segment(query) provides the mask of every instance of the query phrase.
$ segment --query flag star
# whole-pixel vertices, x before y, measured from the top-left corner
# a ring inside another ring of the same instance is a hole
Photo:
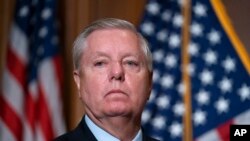
[[[193,117],[194,123],[196,126],[203,125],[205,124],[206,120],[206,114],[207,116],[206,112],[199,110],[198,110],[194,112]]]
[[[207,15],[207,9],[204,5],[200,3],[196,3],[193,10],[194,10],[195,15],[198,17],[203,17]]]
[[[165,109],[169,107],[170,101],[168,96],[164,95],[159,97],[158,97],[156,101],[157,106],[161,109]]]
[[[160,5],[158,3],[154,2],[150,2],[147,6],[146,8],[149,13],[153,15],[157,15],[159,13],[160,9]]]
[[[197,102],[201,105],[208,105],[210,101],[210,96],[209,92],[208,92],[204,90],[201,90],[197,93],[196,97],[195,97]]]
[[[183,103],[181,102],[177,102],[173,107],[173,112],[174,112],[176,116],[183,116],[184,112],[185,112],[185,108]]]
[[[166,123],[166,118],[163,116],[157,115],[159,116],[154,117],[152,121],[152,124],[154,128],[159,129],[159,130],[164,128]]]
[[[218,86],[222,92],[222,93],[231,92],[232,88],[232,84],[233,85],[231,80],[227,78],[223,78],[219,83]]]
[[[201,82],[205,85],[212,84],[213,82],[214,76],[212,72],[208,70],[203,70],[200,75],[199,77],[200,77]]]
[[[189,54],[193,56],[197,56],[199,53],[199,45],[193,42],[192,41],[189,45],[188,50]]]
[[[167,75],[167,74],[163,76],[161,81],[161,85],[165,88],[171,88],[173,86],[174,80],[173,76],[171,75]]]
[[[224,67],[225,71],[229,73],[230,72],[235,71],[236,66],[235,68],[236,64],[236,63],[234,59],[228,56],[225,60],[222,61],[222,66]]]
[[[19,14],[19,16],[22,17],[24,17],[28,15],[29,11],[29,10],[28,6],[24,6],[20,9]]]
[[[191,63],[187,66],[188,71],[187,69],[189,75],[192,76],[194,76],[196,67],[195,68],[195,64]]]
[[[177,122],[173,122],[170,126],[169,128],[169,132],[170,132],[172,138],[181,137],[183,130],[182,132],[183,129],[181,124]]]
[[[177,90],[180,95],[183,96],[185,89],[185,85],[182,83],[181,83],[177,85]]]
[[[160,75],[158,70],[154,70],[153,73],[153,82],[157,82],[160,78]]]
[[[243,84],[239,90],[238,88],[238,94],[240,95],[241,99],[241,101],[246,101],[244,100],[249,99],[250,101],[250,86],[248,86],[245,84]]]
[[[177,0],[178,5],[181,7],[183,6],[184,2],[184,0]]]
[[[167,31],[166,30],[163,30],[159,31],[156,35],[157,40],[161,41],[162,42],[166,41],[167,39]]]
[[[163,21],[167,22],[171,20],[171,12],[169,10],[165,10],[162,14],[161,17]]]
[[[192,22],[190,29],[191,27],[191,34],[195,36],[195,37],[199,37],[202,36],[203,30],[203,29],[202,25],[195,22],[193,24]]]
[[[175,14],[173,18],[173,25],[178,28],[182,26],[183,22],[183,18],[182,15],[178,14]]]
[[[166,67],[171,68],[173,68],[177,66],[177,60],[178,58],[173,54],[168,54],[167,56],[166,54],[165,63]]]
[[[216,44],[220,43],[221,37],[220,33],[217,31],[213,29],[213,30],[208,33],[208,39],[212,45],[216,45]]]
[[[141,117],[142,121],[143,124],[149,121],[151,116],[151,112],[150,111],[146,109],[147,110],[144,110],[142,114],[142,119]]]
[[[208,50],[203,56],[203,58],[208,65],[216,64],[217,62],[217,57],[218,59],[217,54],[217,53],[211,50]]]
[[[48,31],[47,27],[42,27],[39,31],[39,37],[43,38],[47,35]]]
[[[154,52],[153,53],[153,57],[154,61],[159,62],[161,62],[163,59],[164,55],[164,51],[162,50],[158,50]]]
[[[147,35],[152,35],[154,32],[154,27],[153,23],[149,22],[146,22],[142,24],[141,27],[142,31]]]
[[[45,8],[42,12],[42,16],[43,20],[47,20],[51,15],[52,14],[51,9],[47,8]]]
[[[175,48],[180,47],[180,42],[181,44],[180,37],[180,36],[176,34],[171,34],[169,38],[169,44],[171,48]]]
[[[222,98],[219,99],[219,100],[215,102],[215,108],[216,108],[218,113],[220,114],[223,113],[228,112],[229,106],[229,100]]]

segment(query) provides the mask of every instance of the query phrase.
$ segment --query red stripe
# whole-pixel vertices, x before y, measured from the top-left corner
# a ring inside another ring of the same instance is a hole
[[[53,65],[55,69],[55,75],[57,75],[56,78],[58,78],[59,86],[59,88],[61,88],[63,80],[63,77],[62,64],[61,65],[62,60],[61,56],[57,55],[52,59],[53,61]]]
[[[13,50],[11,50],[11,48],[8,43],[7,52],[7,64],[6,64],[9,70],[15,77],[20,84],[24,89],[25,84],[26,72],[26,68],[24,63],[20,61],[20,59],[18,58]]]
[[[232,123],[231,119],[230,121],[228,121],[224,123],[217,128],[218,135],[220,136],[221,140],[225,141],[229,141],[230,139],[230,126]]]
[[[25,96],[25,115],[28,122],[32,130],[33,135],[35,133],[35,129],[36,115],[36,103],[34,99],[32,99],[32,97],[30,93],[26,93]]]
[[[38,87],[39,93],[38,104],[38,108],[39,112],[37,113],[38,117],[39,124],[40,126],[45,139],[45,141],[49,141],[53,139],[54,138],[54,134],[52,126],[52,122],[50,117],[51,117],[48,106],[46,105],[48,105],[45,98],[45,95],[41,87],[41,84],[39,84]]]
[[[22,132],[23,132],[22,130],[23,128],[21,120],[18,116],[14,111],[8,104],[4,99],[1,94],[0,97],[0,116],[5,123],[7,125],[14,136],[14,139],[15,137],[17,141],[22,141],[23,137]]]

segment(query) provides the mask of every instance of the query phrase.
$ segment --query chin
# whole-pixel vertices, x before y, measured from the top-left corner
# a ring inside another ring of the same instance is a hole
[[[124,108],[119,107],[115,108],[112,108],[106,111],[106,115],[113,117],[120,116],[125,116],[131,114],[131,110],[127,109],[129,108]]]

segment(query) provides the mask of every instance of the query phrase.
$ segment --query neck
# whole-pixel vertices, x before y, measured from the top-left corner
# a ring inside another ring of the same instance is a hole
[[[119,116],[117,117],[111,117],[95,118],[94,116],[90,115],[88,115],[91,120],[100,127],[114,136],[122,141],[131,141],[136,135],[140,129],[140,120],[134,118],[128,117]]]

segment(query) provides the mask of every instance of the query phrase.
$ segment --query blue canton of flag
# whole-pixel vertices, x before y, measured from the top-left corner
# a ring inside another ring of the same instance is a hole
[[[202,141],[215,141],[229,140],[229,124],[250,124],[250,75],[249,60],[241,58],[248,58],[246,52],[241,53],[244,47],[232,41],[236,36],[229,33],[222,24],[222,20],[227,21],[227,25],[231,25],[220,11],[216,13],[215,10],[223,10],[223,7],[220,1],[200,0],[192,0],[191,4],[189,32],[190,36],[188,51],[190,61],[187,69],[189,74],[190,79],[192,107],[192,122],[193,140]],[[181,62],[182,42],[182,38],[181,34],[184,23],[182,12],[183,1],[179,0],[167,0],[163,1],[159,0],[149,0],[146,6],[145,14],[142,22],[139,28],[140,31],[149,42],[153,55],[154,64],[153,87],[151,97],[143,113],[142,119],[142,123],[146,131],[155,137],[163,141],[168,140],[175,141],[185,140],[183,137],[183,119],[185,108],[183,101],[183,96],[186,89],[182,82],[182,69],[183,62]],[[217,17],[220,13],[221,18]]]

